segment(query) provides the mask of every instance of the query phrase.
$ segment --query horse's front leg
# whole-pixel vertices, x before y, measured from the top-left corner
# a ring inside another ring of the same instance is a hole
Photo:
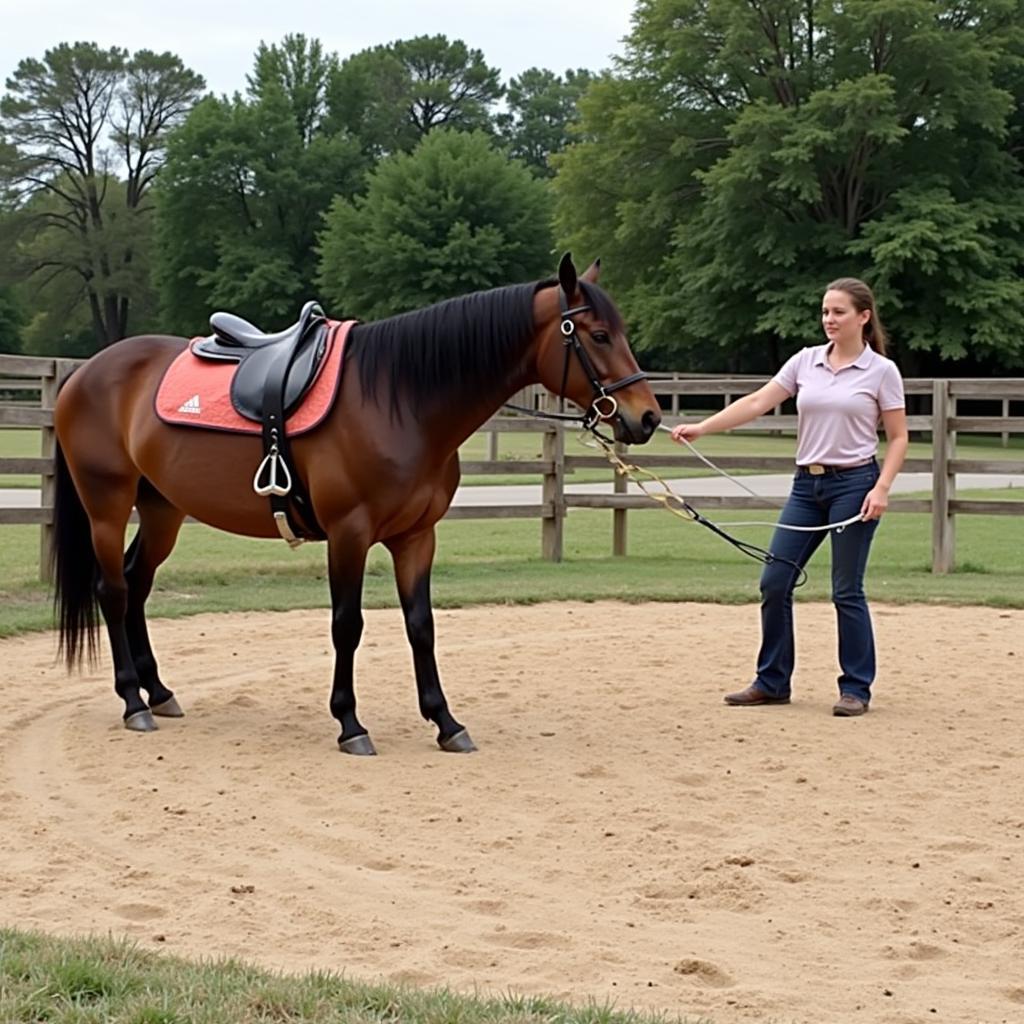
[[[435,529],[430,528],[386,541],[394,561],[396,580],[409,642],[412,650],[420,712],[424,718],[435,723],[438,728],[437,742],[443,750],[462,753],[477,750],[467,731],[450,713],[440,682],[434,651],[435,633],[430,594],[430,573],[435,550]]]
[[[342,724],[338,744],[341,752],[357,755],[375,755],[376,750],[366,730],[357,718],[354,685],[354,658],[364,629],[361,606],[363,582],[368,543],[352,530],[336,528],[329,533],[328,548],[329,577],[332,606],[332,640],[335,652],[335,666],[330,702],[331,714]]]

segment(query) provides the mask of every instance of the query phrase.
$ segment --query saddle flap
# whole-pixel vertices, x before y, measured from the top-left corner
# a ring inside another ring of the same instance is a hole
[[[230,392],[233,406],[241,415],[257,422],[262,422],[266,405],[265,399],[268,385],[277,386],[275,382],[284,381],[282,406],[285,416],[294,410],[316,379],[327,350],[327,324],[322,319],[294,344],[273,344],[251,349],[242,349],[239,365],[233,377]]]

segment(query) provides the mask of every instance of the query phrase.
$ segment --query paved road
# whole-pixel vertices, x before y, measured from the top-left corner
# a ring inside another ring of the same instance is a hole
[[[459,487],[453,504],[458,506],[540,504],[542,488],[536,484]],[[710,476],[668,480],[673,491],[686,498],[717,496],[748,496],[748,491],[724,477]],[[957,479],[958,490],[1005,488],[1024,488],[1024,474],[960,474]],[[786,474],[743,475],[743,483],[758,495],[770,498],[783,498],[788,494],[791,476]],[[893,487],[893,494],[928,492],[931,488],[931,473],[905,473],[898,476]],[[30,489],[0,489],[0,507],[39,507],[39,491]],[[612,483],[566,483],[568,493],[611,493]],[[641,494],[635,484],[629,484],[629,493]]]
[[[540,502],[540,485],[485,486],[460,487],[453,504],[472,505],[507,503],[512,504],[534,504]],[[686,498],[717,496],[749,496],[749,492],[732,481],[720,476],[675,479],[667,481],[674,492]],[[741,476],[743,484],[758,495],[770,498],[783,498],[788,495],[792,478],[788,473]],[[958,490],[985,488],[1024,488],[1024,474],[960,474],[957,479]],[[932,482],[931,473],[905,473],[897,477],[892,490],[895,495],[930,491]],[[567,493],[611,493],[611,483],[574,484],[567,481],[566,488]],[[638,487],[630,482],[628,493],[641,493]],[[656,483],[651,491],[658,492]]]

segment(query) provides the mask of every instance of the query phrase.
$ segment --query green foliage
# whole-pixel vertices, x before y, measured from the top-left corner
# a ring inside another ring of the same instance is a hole
[[[541,277],[551,266],[550,203],[547,186],[533,177],[527,169],[496,149],[485,134],[434,130],[411,154],[398,154],[381,161],[370,176],[366,195],[350,200],[339,198],[332,204],[319,245],[321,293],[347,315],[373,319],[420,307],[457,294]]]
[[[412,150],[424,136],[438,127],[464,131],[491,130],[491,107],[503,94],[498,71],[485,63],[481,50],[469,49],[464,42],[439,35],[417,37],[362,51],[345,60],[331,86],[331,108],[335,126],[359,139],[364,153],[373,158]]]
[[[741,0],[640,0],[620,76],[599,82],[582,102],[584,138],[566,153],[557,183],[559,232],[572,246],[607,253],[610,280],[653,364],[695,369],[766,370],[790,352],[817,339],[816,308],[823,285],[833,277],[852,273],[873,283],[906,371],[940,369],[940,360],[970,357],[975,364],[1017,366],[1024,362],[1024,183],[1019,156],[1024,7],[1022,0],[777,0],[754,5]]]
[[[26,318],[24,312],[10,287],[0,285],[0,353],[19,353],[22,349],[21,333]]]
[[[223,307],[272,328],[291,320],[314,289],[315,263],[314,241],[324,213],[333,195],[351,195],[358,188],[367,165],[354,140],[329,128],[328,88],[337,60],[324,55],[319,42],[289,35],[281,46],[263,46],[258,52],[247,98],[208,97],[198,104],[171,140],[158,195],[159,248],[157,274],[165,321],[170,329],[186,334],[201,331],[211,310]]]
[[[53,311],[53,321],[37,324],[35,334],[47,352],[60,343],[69,322],[88,322],[92,332],[91,351],[127,335],[130,309],[148,315],[153,305],[149,289],[150,189],[160,164],[166,133],[182,118],[203,88],[203,81],[172,55],[140,51],[131,56],[120,48],[103,49],[92,43],[63,44],[46,52],[42,60],[24,59],[7,83],[8,92],[0,102],[0,132],[9,142],[0,151],[0,185],[14,214],[9,223],[15,246],[7,280],[25,279],[20,288],[24,304]]]
[[[498,133],[513,157],[519,159],[541,176],[552,177],[555,172],[549,157],[562,151],[570,142],[570,129],[578,117],[578,101],[593,79],[592,73],[583,69],[568,70],[564,79],[548,70],[532,68],[510,81],[506,95],[506,112],[496,115],[495,122]]]
[[[108,333],[105,312],[110,301],[116,306],[115,321],[124,312],[125,322],[116,332],[143,333],[155,325],[155,295],[150,283],[151,211],[148,204],[133,211],[126,208],[127,184],[112,177],[104,181],[106,204],[103,217],[89,232],[69,233],[61,226],[65,215],[59,198],[45,191],[32,196],[14,219],[19,240],[14,268],[39,268],[14,286],[14,292],[28,316],[22,332],[22,349],[25,354],[88,357],[106,345]],[[91,288],[84,288],[82,273],[93,266],[105,267],[105,277],[94,276]]]

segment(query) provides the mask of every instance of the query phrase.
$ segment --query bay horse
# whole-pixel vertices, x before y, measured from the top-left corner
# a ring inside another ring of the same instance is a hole
[[[374,754],[373,742],[357,717],[352,667],[363,629],[362,590],[367,550],[379,541],[390,551],[412,656],[420,713],[437,727],[437,742],[445,751],[466,752],[476,749],[467,731],[448,709],[435,661],[430,578],[435,549],[435,525],[447,511],[460,478],[458,447],[516,392],[537,381],[586,410],[590,422],[607,421],[620,441],[635,445],[649,440],[661,420],[658,404],[630,349],[621,314],[599,285],[597,261],[580,277],[567,252],[554,279],[478,292],[351,329],[344,349],[344,367],[336,400],[318,427],[290,441],[293,471],[303,484],[326,543],[335,659],[329,708],[342,727],[337,744],[346,754]],[[232,533],[265,538],[280,536],[268,502],[254,493],[253,470],[263,455],[260,437],[168,425],[154,411],[155,394],[166,369],[188,343],[187,339],[156,335],[127,338],[100,352],[74,372],[60,391],[54,410],[57,445],[53,573],[61,652],[70,670],[95,651],[99,606],[112,652],[115,691],[124,703],[125,727],[144,732],[157,728],[154,716],[179,717],[184,712],[160,677],[143,612],[158,566],[170,555],[185,516]],[[133,506],[138,512],[138,532],[125,552],[125,536]]]

